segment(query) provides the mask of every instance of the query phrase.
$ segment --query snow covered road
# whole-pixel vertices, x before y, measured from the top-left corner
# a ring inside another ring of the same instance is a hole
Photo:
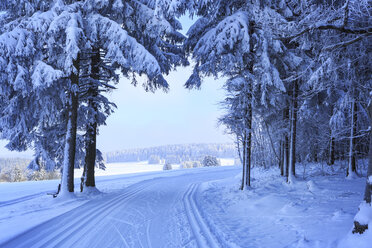
[[[192,173],[179,171],[175,176],[157,178],[141,181],[123,189],[96,198],[72,210],[39,225],[14,238],[0,247],[80,247],[154,247],[224,247],[211,231],[203,218],[203,211],[197,204],[195,195],[198,191],[198,185],[204,182],[231,177],[239,173],[240,169],[236,167],[219,167],[212,170],[201,169],[193,171]]]

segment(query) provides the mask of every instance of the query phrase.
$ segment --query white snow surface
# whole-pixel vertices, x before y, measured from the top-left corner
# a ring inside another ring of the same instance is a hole
[[[0,247],[190,247],[242,247],[246,248],[273,247],[324,248],[343,247],[370,247],[372,236],[371,229],[362,234],[351,234],[354,217],[362,200],[365,178],[347,180],[343,170],[328,171],[320,173],[319,166],[307,167],[307,175],[304,180],[299,174],[293,184],[287,184],[276,168],[266,170],[258,168],[252,170],[252,187],[243,191],[238,190],[240,181],[241,166],[228,166],[160,171],[163,165],[149,165],[144,162],[137,164],[139,170],[145,171],[145,167],[149,167],[147,172],[122,175],[97,176],[96,182],[98,191],[93,188],[86,193],[75,193],[75,197],[69,199],[53,198],[45,193],[54,191],[60,180],[16,183],[0,183]],[[133,171],[136,163],[108,164],[106,174]],[[75,178],[77,192],[79,189],[79,179]]]

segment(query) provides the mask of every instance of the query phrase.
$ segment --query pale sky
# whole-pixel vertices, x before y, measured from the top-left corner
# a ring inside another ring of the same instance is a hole
[[[208,78],[203,82],[201,90],[187,90],[183,86],[186,81],[191,74],[192,67],[180,68],[165,77],[170,85],[170,90],[167,94],[161,90],[154,93],[146,92],[141,86],[140,81],[137,87],[132,86],[129,80],[122,78],[117,86],[118,89],[108,95],[109,99],[115,103],[118,107],[114,113],[107,119],[107,126],[100,127],[100,133],[97,139],[98,143],[97,147],[103,152],[107,152],[129,148],[134,148],[173,144],[200,143],[213,143],[232,142],[232,138],[224,133],[224,127],[217,127],[217,119],[223,112],[218,103],[224,99],[224,92],[221,88],[223,84],[223,79],[218,79]],[[30,151],[23,153],[10,152],[4,147],[6,142],[0,140],[0,157],[31,157],[33,153]],[[180,18],[186,31],[192,22],[188,18]]]

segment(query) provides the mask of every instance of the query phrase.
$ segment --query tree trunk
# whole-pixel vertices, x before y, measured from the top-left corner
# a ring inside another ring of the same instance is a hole
[[[86,149],[85,162],[86,167],[85,182],[85,186],[90,187],[95,187],[95,175],[96,153],[96,147],[97,125],[97,115],[98,107],[96,102],[96,98],[98,95],[98,86],[96,81],[98,81],[100,77],[99,78],[99,73],[100,53],[99,49],[93,48],[93,55],[91,59],[91,76],[94,82],[90,84],[88,91],[88,99],[89,97],[88,104],[89,108],[93,110],[94,115],[92,119],[88,123],[86,129],[85,145]]]
[[[249,130],[248,136],[247,139],[247,163],[246,186],[250,186],[251,165],[251,154],[252,136],[252,100],[250,99],[248,106],[248,112],[247,127]]]
[[[87,124],[86,139],[86,145],[85,143],[86,148],[85,161],[86,166],[85,181],[85,186],[90,187],[95,187],[95,171],[96,151],[96,133],[97,123]]]
[[[242,170],[243,170],[242,173],[242,183],[240,189],[243,190],[245,185],[245,181],[246,175],[245,177],[246,171],[246,142],[247,144],[246,139],[246,131],[244,131],[243,138],[243,153]]]
[[[356,173],[357,171],[357,152],[356,154],[357,138],[354,136],[357,136],[357,124],[358,120],[357,118],[358,104],[356,103],[354,103],[354,117],[353,134],[354,132],[353,139],[353,148],[352,165],[352,171]]]
[[[289,165],[289,137],[288,132],[285,133],[284,142],[284,161],[285,171],[285,175],[288,179]],[[285,121],[290,124],[289,119],[289,106],[288,106],[285,111]]]
[[[367,205],[370,205],[367,207],[371,208],[372,188],[372,132],[370,131],[369,143],[369,147],[368,160],[369,158],[368,164],[367,177],[365,190],[364,195],[364,200]],[[368,223],[359,223],[358,221],[354,221],[354,226],[353,233],[357,233],[361,234],[366,230],[368,229]],[[369,114],[370,127],[372,127],[372,102],[370,102],[367,108],[368,116]]]
[[[335,139],[332,135],[332,131],[331,130],[331,135],[329,149],[329,157],[328,164],[330,165],[334,165],[335,161]]]
[[[292,102],[291,119],[291,123],[290,144],[290,155],[289,160],[290,158],[289,167],[288,183],[292,181],[292,177],[295,177],[295,173],[296,153],[296,134],[297,114],[297,110],[298,104],[297,100],[298,90],[298,82],[296,81],[295,80],[294,84]]]
[[[74,192],[74,176],[75,158],[76,144],[77,122],[77,112],[79,103],[78,100],[79,71],[80,67],[79,64],[80,62],[79,55],[73,64],[77,71],[77,74],[72,73],[70,77],[71,83],[70,95],[69,97],[70,103],[68,115],[68,120],[66,138],[65,146],[64,151],[64,156],[62,177],[61,188],[61,193]]]
[[[369,151],[368,156],[369,160],[368,165],[367,176],[366,189],[365,187],[364,199],[366,202],[367,203],[371,204],[372,188],[372,131],[370,131],[369,144]],[[370,125],[368,126],[372,127],[372,102],[370,102],[367,109],[369,117],[370,123]]]
[[[369,151],[368,158],[369,158],[367,174],[367,179],[364,196],[364,200],[368,203],[371,204],[372,188],[372,135],[370,131],[369,144]],[[371,109],[369,111],[372,115],[372,106]],[[372,121],[370,121],[370,126],[372,126]],[[371,118],[372,116],[371,114]]]
[[[280,160],[279,167],[280,165],[281,176],[284,176],[284,142],[282,139],[280,142]]]
[[[352,109],[351,118],[351,125],[350,130],[351,130],[349,146],[349,164],[347,172],[347,176],[350,177],[356,173],[356,160],[355,151],[356,137],[355,139],[356,131],[357,111],[357,105],[355,101],[355,99],[353,99],[351,105],[351,111]]]

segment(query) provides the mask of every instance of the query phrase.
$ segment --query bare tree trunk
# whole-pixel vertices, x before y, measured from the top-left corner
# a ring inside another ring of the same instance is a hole
[[[351,105],[351,111],[352,109],[351,118],[351,125],[350,130],[351,130],[349,146],[349,164],[347,172],[347,176],[349,177],[353,177],[351,176],[356,173],[356,161],[355,150],[356,138],[355,139],[356,132],[357,106],[356,102],[355,104],[355,99],[353,98]]]
[[[296,146],[297,128],[297,120],[298,102],[298,98],[297,100],[298,94],[298,83],[296,80],[294,88],[294,94],[293,99],[294,101],[293,105],[292,124],[292,140],[293,146],[291,150],[292,152],[292,159],[291,157],[292,165],[292,173],[295,177],[296,173],[295,174],[296,155]]]
[[[292,100],[291,118],[291,124],[290,141],[290,145],[289,168],[288,182],[292,181],[293,177],[295,177],[295,173],[296,153],[296,133],[297,113],[297,109],[298,105],[297,100],[298,88],[298,84],[295,80],[294,84]]]
[[[96,151],[96,135],[97,123],[87,124],[86,139],[86,147],[85,162],[86,166],[85,181],[85,186],[90,187],[95,187],[95,171]]]
[[[364,199],[367,203],[371,204],[372,188],[372,131],[370,131],[369,144],[369,149],[368,158],[369,158],[367,174],[367,179],[365,191],[364,195]],[[372,127],[372,103],[371,101],[367,108],[370,122],[370,127]]]
[[[280,159],[279,163],[281,174],[281,176],[284,176],[284,142],[282,139],[280,142]]]
[[[332,131],[331,130],[331,135],[329,149],[329,157],[328,164],[330,165],[334,165],[335,159],[335,139],[332,135]]]
[[[250,186],[251,165],[251,154],[252,136],[252,116],[253,118],[252,111],[252,103],[251,98],[248,105],[248,115],[247,126],[249,130],[248,136],[247,139],[247,164],[246,185],[249,186]]]
[[[61,193],[74,192],[74,172],[75,158],[76,144],[77,122],[77,112],[79,103],[78,101],[79,75],[80,65],[79,67],[80,60],[78,54],[78,57],[73,64],[77,71],[77,74],[72,73],[70,77],[71,83],[70,95],[69,97],[70,103],[68,115],[68,120],[66,137],[66,141],[64,151],[64,156],[62,177],[61,186]]]
[[[368,160],[369,158],[368,164],[367,177],[365,190],[364,195],[364,199],[365,203],[369,205],[369,208],[371,208],[372,188],[372,132],[370,131],[369,143],[369,147]],[[361,234],[365,232],[364,231],[368,229],[368,223],[359,223],[358,221],[354,221],[354,226],[353,233],[357,233]],[[372,102],[370,102],[367,108],[368,116],[369,114],[370,127],[372,127]]]
[[[285,175],[288,179],[289,169],[289,137],[288,132],[285,133],[284,142],[284,161],[285,171]],[[290,127],[289,116],[289,106],[288,106],[285,111],[285,120],[289,125]]]
[[[356,154],[357,138],[354,136],[357,136],[357,126],[358,118],[357,120],[358,104],[356,103],[354,103],[354,117],[353,134],[354,132],[353,139],[353,148],[352,165],[352,171],[356,173],[357,171],[357,158]]]
[[[371,204],[372,192],[372,135],[370,132],[369,145],[369,150],[368,159],[369,157],[368,166],[367,175],[367,179],[364,196],[364,200],[368,203]],[[372,118],[372,107],[369,108],[371,108],[369,111]],[[370,126],[372,126],[372,122],[371,120]]]
[[[247,144],[246,139],[246,131],[244,131],[243,138],[243,156],[242,171],[243,169],[242,174],[242,183],[240,189],[243,190],[244,190],[245,182],[246,175],[245,177],[246,171],[246,142]]]
[[[267,131],[267,135],[268,135],[271,147],[274,154],[278,161],[279,165],[280,168],[280,147],[279,150],[279,156],[277,153],[275,149],[274,143],[271,136],[269,127],[266,121],[264,121],[265,126]]]

